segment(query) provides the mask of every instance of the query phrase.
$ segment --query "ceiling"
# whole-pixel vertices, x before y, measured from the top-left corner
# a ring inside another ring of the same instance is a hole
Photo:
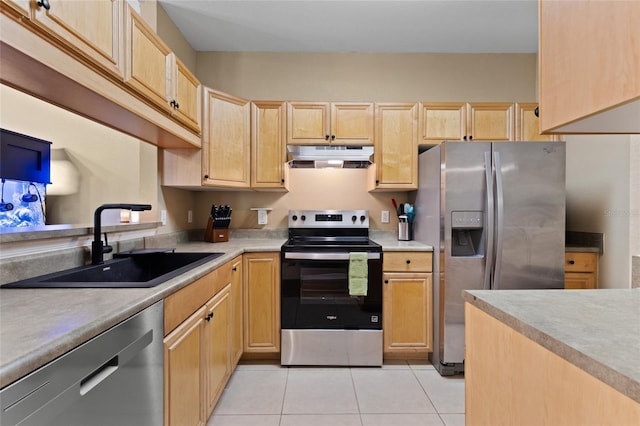
[[[223,1],[219,0],[157,0],[196,51],[295,52],[440,53],[536,53],[538,48],[537,31],[538,0],[394,0],[390,1],[340,0],[290,0],[286,1],[250,0]]]

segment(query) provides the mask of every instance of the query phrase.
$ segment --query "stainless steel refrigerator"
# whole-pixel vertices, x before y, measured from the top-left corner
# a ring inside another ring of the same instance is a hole
[[[442,376],[464,373],[464,306],[462,294],[465,289],[563,289],[564,277],[565,224],[565,142],[443,142],[419,155],[419,188],[415,194],[414,239],[434,247],[433,307],[434,321],[433,364]]]

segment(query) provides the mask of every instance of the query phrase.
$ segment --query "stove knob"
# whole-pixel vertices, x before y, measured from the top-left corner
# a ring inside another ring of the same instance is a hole
[[[366,220],[366,217],[363,215],[360,216],[360,221],[363,222]]]
[[[355,216],[354,214],[351,219],[352,219],[353,222],[356,222],[357,218],[356,214]]]
[[[297,215],[293,215],[292,218],[293,221],[296,221],[298,219]]]
[[[301,220],[304,221],[306,220],[306,216],[305,215],[301,215]]]

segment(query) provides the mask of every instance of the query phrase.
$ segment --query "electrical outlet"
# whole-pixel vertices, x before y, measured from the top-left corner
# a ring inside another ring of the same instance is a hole
[[[381,221],[384,225],[384,223],[389,223],[389,211],[384,210],[382,211],[381,212]]]
[[[161,222],[163,226],[166,226],[167,222],[167,211],[165,210],[161,210]]]
[[[187,215],[187,219],[188,223],[192,223],[193,221],[193,214],[192,210],[188,210]]]

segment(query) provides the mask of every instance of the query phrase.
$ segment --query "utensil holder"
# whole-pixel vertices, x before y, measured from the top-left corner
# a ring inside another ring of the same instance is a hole
[[[401,241],[409,241],[413,239],[413,230],[412,223],[408,222],[398,222],[398,240]]]

